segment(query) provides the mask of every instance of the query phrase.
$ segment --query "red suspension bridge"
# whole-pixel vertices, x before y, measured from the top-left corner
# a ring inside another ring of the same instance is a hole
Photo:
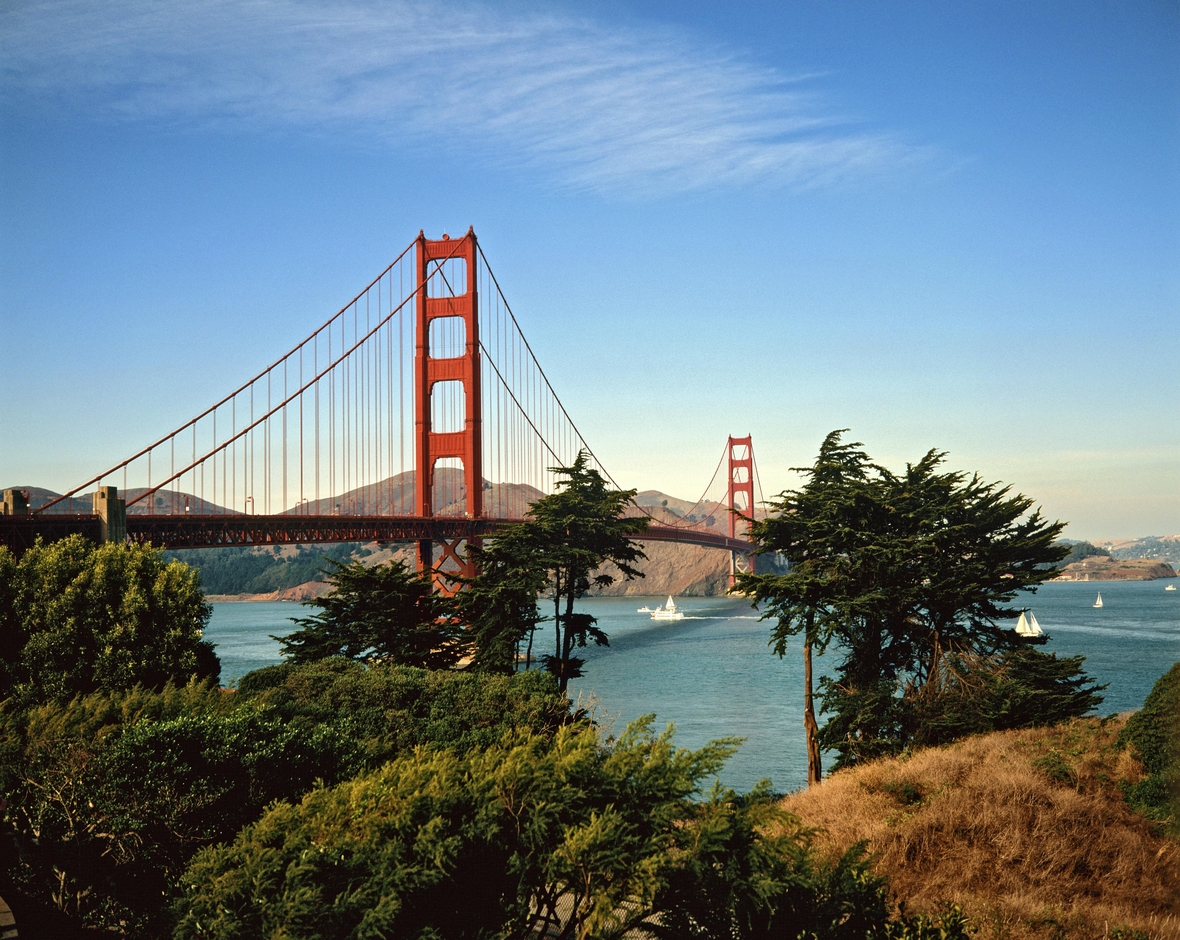
[[[533,353],[471,229],[462,238],[416,239],[354,299],[301,343],[228,395],[155,443],[45,504],[30,508],[26,492],[5,490],[0,540],[19,554],[39,537],[50,541],[78,531],[98,541],[131,541],[175,549],[350,541],[415,542],[420,569],[467,573],[462,547],[524,517],[530,502],[554,490],[554,467],[567,466],[584,450],[604,477],[614,482],[579,432]],[[737,514],[753,514],[756,473],[751,438],[730,438],[705,495],[681,517],[654,519],[643,540],[687,543],[730,551],[732,564],[744,568],[750,547]],[[706,499],[724,465],[727,471],[723,497]]]

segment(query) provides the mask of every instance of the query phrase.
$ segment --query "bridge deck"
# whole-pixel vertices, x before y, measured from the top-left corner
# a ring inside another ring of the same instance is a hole
[[[494,535],[496,530],[520,520],[487,518],[336,515],[134,515],[125,517],[129,540],[171,549],[371,541],[396,542],[452,540]],[[98,517],[91,514],[46,514],[26,516],[0,516],[0,542],[19,554],[31,547],[38,536],[52,542],[72,533],[80,533],[97,542],[101,538]],[[676,542],[745,553],[750,552],[750,543],[719,533],[652,525],[638,540]]]

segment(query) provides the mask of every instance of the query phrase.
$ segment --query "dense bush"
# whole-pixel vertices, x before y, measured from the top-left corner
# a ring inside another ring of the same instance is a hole
[[[275,800],[299,800],[318,780],[330,786],[424,744],[463,753],[489,746],[518,725],[550,737],[569,718],[568,701],[558,696],[549,675],[483,676],[331,660],[303,667],[278,666],[243,676],[241,691],[231,692],[197,682],[156,692],[140,688],[33,705],[12,700],[0,707],[0,796],[7,800],[6,828],[20,850],[11,881],[26,897],[41,899],[83,923],[137,937],[154,937],[166,930],[162,918],[183,869],[198,848],[230,840]]]
[[[617,937],[637,928],[637,935],[704,938],[863,937],[886,922],[884,890],[855,852],[833,868],[812,865],[807,834],[761,790],[741,799],[717,786],[701,798],[701,783],[714,775],[732,750],[732,742],[717,742],[695,752],[674,748],[671,733],[652,735],[648,720],[632,725],[614,746],[606,749],[591,728],[567,725],[552,738],[510,731],[495,747],[463,756],[424,747],[337,787],[314,790],[297,805],[275,805],[232,843],[201,851],[185,875],[185,894],[177,904],[176,938],[221,938],[468,937],[531,937],[547,931],[560,936]]]
[[[1147,778],[1127,788],[1126,796],[1131,804],[1148,815],[1166,824],[1171,831],[1180,833],[1180,663],[1176,663],[1158,680],[1149,694],[1142,709],[1131,716],[1119,736],[1119,746],[1130,746],[1143,763]]]
[[[0,699],[13,694],[32,700],[67,699],[97,691],[116,692],[139,684],[158,689],[170,681],[184,683],[191,677],[216,678],[220,668],[211,644],[201,638],[209,615],[196,573],[183,564],[166,561],[160,551],[139,545],[96,545],[76,534],[47,546],[39,542],[17,561],[6,548],[0,549]]]
[[[158,922],[180,873],[197,848],[229,839],[275,799],[298,799],[318,779],[341,780],[362,769],[360,749],[329,726],[297,730],[263,709],[223,707],[224,692],[192,685],[183,694],[171,688],[155,696],[140,692],[115,696],[93,695],[66,705],[51,702],[26,715],[5,714],[3,792],[21,863],[12,878],[27,895],[52,898],[57,907],[87,923],[153,936],[162,928]]]
[[[928,683],[923,694],[906,702],[904,739],[909,747],[937,746],[967,735],[1056,724],[1091,713],[1103,700],[1099,692],[1107,686],[1096,684],[1083,670],[1084,657],[1060,657],[1030,647],[991,656],[951,655],[944,659],[938,680]]]
[[[312,727],[326,723],[364,745],[373,765],[420,744],[449,748],[461,754],[495,744],[506,730],[519,727],[538,734],[551,734],[570,719],[568,700],[558,695],[554,678],[537,670],[511,676],[430,670],[381,664],[367,666],[340,658],[299,666],[284,663],[244,675],[238,682],[239,695],[271,710],[296,727]]]

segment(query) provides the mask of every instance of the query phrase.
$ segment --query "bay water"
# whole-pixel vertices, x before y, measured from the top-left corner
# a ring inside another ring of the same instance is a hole
[[[745,741],[721,774],[722,783],[744,792],[765,777],[780,792],[795,790],[806,783],[806,754],[802,729],[803,673],[800,643],[793,643],[781,661],[768,647],[770,625],[740,598],[681,598],[676,602],[686,617],[680,621],[654,621],[636,608],[663,602],[664,598],[588,598],[580,605],[610,637],[610,645],[578,651],[586,659],[583,678],[570,682],[570,696],[590,710],[606,731],[616,733],[643,714],[655,713],[658,730],[673,722],[679,746],[697,748],[716,738],[739,737]],[[1180,591],[1164,591],[1172,579],[1143,582],[1063,582],[1046,584],[1014,603],[1032,610],[1049,638],[1045,651],[1086,656],[1085,670],[1099,682],[1109,684],[1098,712],[1105,715],[1139,708],[1158,677],[1180,658]],[[215,645],[222,664],[222,684],[230,684],[248,671],[281,662],[280,646],[270,635],[284,635],[295,629],[289,618],[307,615],[307,609],[290,602],[216,603],[206,635]],[[552,624],[544,624],[537,634],[535,651],[546,652],[553,644]],[[1092,606],[1100,590],[1105,604],[1101,609]],[[822,656],[815,661],[821,675],[825,664]]]

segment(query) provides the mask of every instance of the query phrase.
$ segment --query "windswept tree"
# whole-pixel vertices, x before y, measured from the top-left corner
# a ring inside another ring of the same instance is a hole
[[[600,570],[606,563],[614,564],[625,580],[644,576],[633,564],[646,557],[633,539],[647,528],[647,517],[626,517],[624,513],[636,490],[621,491],[609,487],[597,470],[589,466],[589,455],[583,450],[571,466],[552,468],[560,477],[555,492],[532,503],[527,520],[496,536],[506,565],[511,570],[529,569],[543,574],[545,589],[553,601],[555,653],[543,659],[547,667],[557,677],[560,691],[566,690],[569,679],[579,677],[584,660],[573,653],[591,640],[599,645],[608,645],[608,636],[596,626],[595,617],[574,610],[574,604],[594,587],[607,587],[617,578]]]
[[[872,464],[858,444],[843,444],[840,431],[827,435],[813,468],[794,468],[808,477],[802,489],[786,491],[770,504],[771,514],[750,524],[749,536],[758,546],[758,553],[778,552],[788,559],[790,569],[784,574],[740,574],[736,586],[764,610],[763,617],[775,619],[771,642],[774,651],[781,659],[786,655],[789,637],[801,634],[804,660],[804,723],[808,760],[808,784],[817,784],[823,775],[814,702],[813,652],[821,653],[842,625],[849,595],[854,592],[847,560],[852,554],[852,540],[865,530],[872,507]]]
[[[802,471],[809,478],[802,489],[783,492],[771,505],[772,515],[751,527],[760,551],[780,551],[792,563],[787,575],[743,575],[738,583],[776,622],[770,643],[783,656],[789,637],[803,633],[806,665],[805,724],[808,733],[809,780],[819,780],[819,747],[837,749],[839,766],[945,736],[947,725],[934,732],[930,722],[953,705],[947,697],[1023,682],[1030,701],[1038,695],[1054,695],[1052,713],[1083,714],[1099,701],[1076,661],[1058,660],[1031,648],[1046,640],[1016,636],[1009,624],[1019,611],[1008,606],[1021,590],[1031,590],[1051,576],[1067,549],[1055,543],[1064,524],[1044,520],[1030,499],[1001,485],[941,469],[945,454],[933,450],[898,475],[873,463],[858,443],[846,444],[839,430],[826,437],[815,465]],[[836,639],[843,654],[833,677],[822,682],[823,710],[833,716],[820,732],[812,713],[810,652],[825,648]],[[987,718],[987,727],[1013,727],[1036,719],[1001,710]]]
[[[453,666],[465,652],[465,642],[450,600],[434,593],[429,576],[409,571],[401,560],[368,567],[359,561],[346,565],[331,561],[328,580],[334,589],[328,595],[303,602],[320,612],[307,618],[292,618],[300,628],[285,637],[277,637],[283,646],[282,654],[297,665],[337,656],[365,662],[377,661],[435,669]]]

